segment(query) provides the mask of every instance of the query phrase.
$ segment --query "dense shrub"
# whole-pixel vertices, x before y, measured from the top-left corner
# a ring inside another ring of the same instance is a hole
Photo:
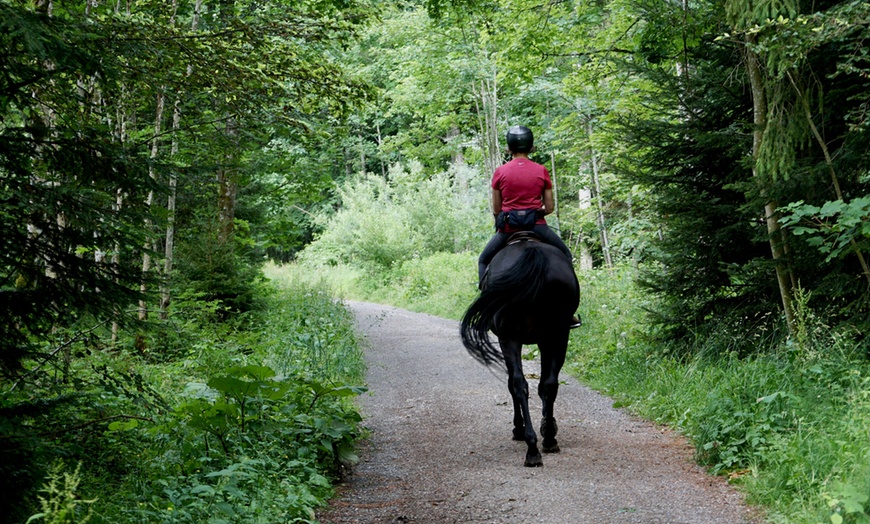
[[[3,446],[5,477],[32,489],[9,492],[17,498],[4,500],[3,522],[21,522],[35,514],[34,522],[156,522],[313,522],[313,510],[332,494],[331,485],[344,466],[354,461],[353,444],[360,434],[360,417],[350,399],[362,391],[363,365],[349,312],[319,288],[289,284],[262,298],[270,307],[243,315],[216,314],[222,306],[200,308],[201,302],[178,300],[164,329],[160,355],[137,353],[134,347],[117,346],[113,351],[100,350],[100,336],[73,343],[68,369],[60,376],[55,370],[35,372],[31,380],[45,384],[42,401],[56,404],[52,408],[4,414],[4,420],[15,425],[0,425],[0,439],[15,445]],[[3,402],[24,406],[13,385],[3,390]]]
[[[467,166],[454,166],[450,170],[428,177],[423,175],[419,165],[412,163],[407,170],[398,165],[392,166],[386,179],[375,175],[361,175],[350,180],[339,188],[341,208],[320,220],[324,229],[317,239],[302,252],[300,258],[304,263],[325,265],[352,264],[382,271],[405,261],[439,252],[457,252],[482,249],[490,229],[487,207],[487,179]]]

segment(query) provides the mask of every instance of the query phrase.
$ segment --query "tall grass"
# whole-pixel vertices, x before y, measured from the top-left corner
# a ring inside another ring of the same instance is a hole
[[[304,282],[308,285],[325,286],[336,296],[344,299],[377,302],[458,320],[478,293],[477,282],[477,255],[470,253],[454,254],[438,253],[427,257],[416,257],[387,269],[364,271],[347,265],[319,266],[305,262],[280,266],[270,265],[266,266],[266,272],[271,280]]]
[[[746,333],[724,327],[713,336],[678,348],[648,336],[643,309],[655,306],[633,286],[628,268],[610,272],[598,271],[582,275],[581,312],[585,327],[573,338],[568,369],[588,384],[613,396],[617,404],[649,419],[677,428],[694,443],[696,459],[714,474],[724,475],[747,492],[749,502],[762,506],[771,522],[805,524],[870,521],[865,511],[870,494],[870,368],[865,355],[851,338],[823,326],[805,306],[801,313],[801,337],[775,346],[763,335],[758,337],[758,351],[751,356],[740,356]]]
[[[274,301],[267,319],[262,325],[260,342],[264,362],[283,376],[301,372],[316,379],[331,382],[363,383],[365,371],[362,354],[354,330],[354,321],[351,313],[333,298],[332,292],[323,284],[310,284],[289,278],[273,270],[273,281],[277,285],[281,298]]]

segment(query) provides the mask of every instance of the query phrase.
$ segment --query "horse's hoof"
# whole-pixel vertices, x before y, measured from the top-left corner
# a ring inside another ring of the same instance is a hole
[[[512,440],[517,441],[524,441],[525,439],[525,429],[523,428],[516,428],[516,426],[513,430],[512,436]]]
[[[525,467],[542,467],[543,463],[541,455],[539,453],[531,456],[527,454],[524,464]]]
[[[545,453],[560,453],[560,449],[559,444],[555,442],[551,444],[553,445],[549,445],[545,443],[542,444],[542,451]]]

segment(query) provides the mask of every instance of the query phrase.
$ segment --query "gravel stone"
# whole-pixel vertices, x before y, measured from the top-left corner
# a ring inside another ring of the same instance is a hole
[[[543,468],[524,468],[525,443],[511,440],[512,410],[505,372],[484,367],[472,359],[460,342],[458,322],[381,305],[348,301],[365,340],[369,392],[358,400],[370,435],[358,451],[361,460],[340,486],[337,498],[317,516],[322,524],[463,523],[495,524],[544,523],[548,524],[615,523],[670,524],[761,523],[760,512],[745,505],[741,494],[720,477],[712,477],[692,461],[692,447],[676,433],[613,408],[612,400],[581,385],[564,373],[555,408],[561,453],[545,454]],[[535,427],[540,425],[540,400],[537,396],[538,363],[525,360]],[[570,335],[582,342],[582,327]]]

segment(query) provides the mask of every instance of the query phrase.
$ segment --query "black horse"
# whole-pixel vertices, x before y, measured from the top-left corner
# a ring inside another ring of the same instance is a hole
[[[528,240],[510,244],[500,251],[491,262],[480,296],[466,311],[461,324],[461,336],[464,345],[472,356],[485,365],[502,364],[507,368],[509,389],[514,403],[513,440],[525,440],[528,447],[524,465],[531,467],[542,465],[542,458],[537,445],[537,437],[530,418],[528,384],[523,372],[521,353],[523,344],[537,344],[540,351],[541,371],[538,392],[543,402],[541,430],[543,451],[551,453],[560,451],[556,439],[557,425],[552,411],[559,387],[558,376],[565,360],[571,319],[579,303],[579,288],[577,279],[569,260],[556,247],[540,242]],[[498,336],[500,351],[493,345],[488,336],[489,329]]]

